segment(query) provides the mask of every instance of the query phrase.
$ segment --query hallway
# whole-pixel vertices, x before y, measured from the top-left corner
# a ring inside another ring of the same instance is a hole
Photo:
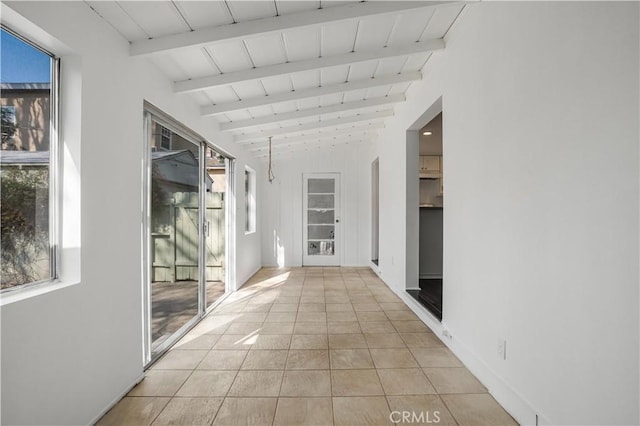
[[[439,340],[369,268],[262,268],[245,286],[229,297],[145,373],[147,377],[100,420],[99,425],[181,424],[186,425],[376,425],[401,423],[457,425],[513,425],[514,421]]]

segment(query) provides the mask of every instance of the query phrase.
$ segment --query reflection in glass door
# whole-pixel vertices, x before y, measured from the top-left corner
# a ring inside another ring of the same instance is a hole
[[[314,174],[304,175],[303,180],[304,193],[303,222],[303,266],[340,266],[339,246],[340,227],[339,192],[339,173],[327,173],[325,174]]]
[[[200,190],[211,188],[211,181],[200,186],[200,145],[191,141],[156,121],[151,120],[151,177],[150,200],[150,292],[151,300],[150,313],[151,353],[160,352],[178,331],[199,316],[200,237],[199,233],[200,213]]]

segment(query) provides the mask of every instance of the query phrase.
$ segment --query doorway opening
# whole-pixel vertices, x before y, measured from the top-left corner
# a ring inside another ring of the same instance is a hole
[[[145,126],[147,153],[146,163],[145,206],[144,300],[145,304],[144,323],[145,363],[149,364],[174,344],[192,327],[224,296],[229,288],[229,227],[233,222],[229,216],[228,194],[233,192],[231,175],[233,160],[191,131],[148,105],[145,114]]]
[[[407,133],[407,187],[416,191],[408,191],[407,220],[407,247],[411,246],[414,252],[413,263],[408,263],[407,277],[413,280],[407,282],[407,291],[441,322],[443,317],[443,232],[444,190],[442,105],[439,99],[412,127]]]

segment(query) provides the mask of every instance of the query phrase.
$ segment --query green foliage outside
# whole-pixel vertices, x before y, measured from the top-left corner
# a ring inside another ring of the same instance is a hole
[[[1,200],[0,241],[1,247],[0,284],[2,289],[47,278],[49,277],[49,195],[48,168],[41,167],[23,168],[13,166],[1,168],[0,176],[0,196]]]
[[[15,117],[12,111],[4,107],[0,109],[1,129],[1,139],[3,147],[16,132]]]

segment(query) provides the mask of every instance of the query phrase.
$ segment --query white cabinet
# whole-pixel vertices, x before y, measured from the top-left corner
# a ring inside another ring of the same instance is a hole
[[[440,169],[440,156],[421,156],[420,158],[421,168],[421,172],[434,173],[439,173]]]
[[[441,168],[441,156],[431,155],[426,155],[424,156],[420,156],[420,173],[421,177],[429,177],[438,178],[440,174]]]

